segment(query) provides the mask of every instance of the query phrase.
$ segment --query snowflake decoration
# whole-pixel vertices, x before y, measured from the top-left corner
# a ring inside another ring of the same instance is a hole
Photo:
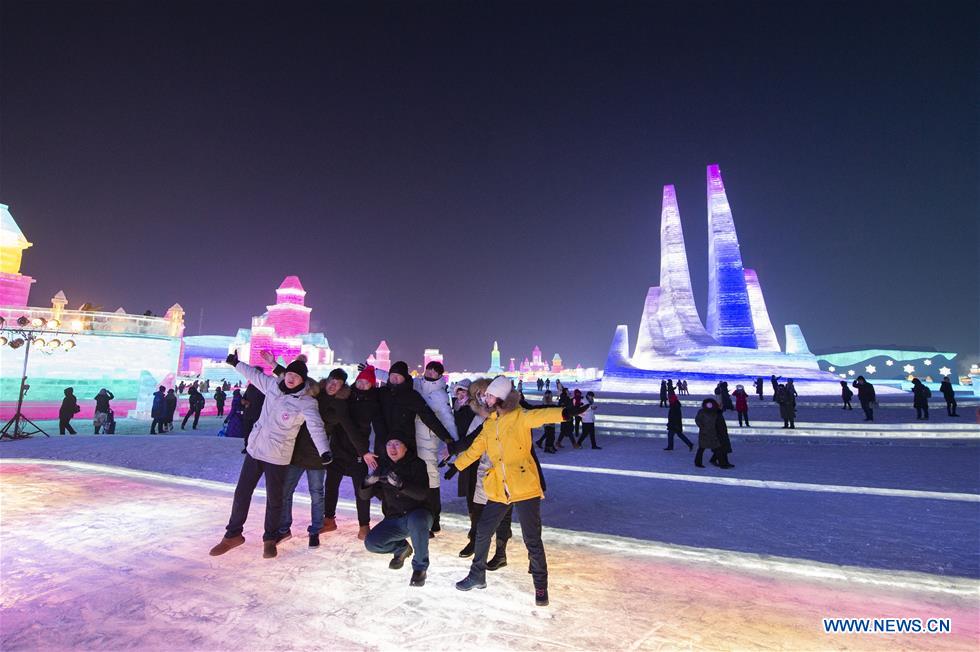
[[[842,373],[838,375],[840,378],[844,379],[848,376],[846,374]]]
[[[892,360],[886,360],[885,364],[888,366],[892,366],[894,365],[894,361]]]
[[[876,367],[870,364],[865,367],[865,371],[870,374],[874,374],[876,371]]]
[[[910,364],[906,364],[903,368],[903,370],[906,374],[910,374],[914,373],[915,369],[913,365]]]
[[[834,366],[829,366],[828,369],[830,372],[834,372],[836,371],[836,367]]]
[[[939,373],[944,376],[950,375],[952,370],[948,367],[944,367],[939,368]]]
[[[924,365],[929,366],[932,364],[932,361],[928,359],[927,359],[923,361],[923,363]]]
[[[847,374],[850,376],[854,376],[855,375],[855,371],[852,369],[853,370],[848,370]]]

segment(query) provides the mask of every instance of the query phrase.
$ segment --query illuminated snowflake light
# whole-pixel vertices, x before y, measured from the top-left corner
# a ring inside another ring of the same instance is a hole
[[[906,364],[903,368],[903,370],[906,374],[910,374],[914,373],[915,369],[915,367],[914,366],[910,364]]]
[[[885,364],[888,366],[892,366],[894,365],[894,361],[892,360],[886,360]]]
[[[836,371],[836,367],[834,366],[829,366],[827,371],[834,372]]]
[[[931,360],[927,359],[923,361],[923,364],[927,366],[931,366],[932,362]]]
[[[847,374],[849,375],[847,376],[853,376],[855,375],[855,371],[852,369],[853,370],[848,370]]]
[[[950,375],[952,370],[948,367],[944,366],[939,369],[939,373],[944,376]]]
[[[875,365],[870,364],[865,367],[865,371],[870,374],[874,374],[876,372],[876,368]]]

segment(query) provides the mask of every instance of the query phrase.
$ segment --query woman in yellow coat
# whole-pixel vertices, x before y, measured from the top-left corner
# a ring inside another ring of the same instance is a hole
[[[537,465],[532,455],[532,429],[569,419],[587,408],[546,408],[527,410],[520,407],[520,395],[513,390],[512,382],[504,376],[497,376],[486,390],[485,399],[489,414],[480,433],[468,449],[459,454],[454,463],[455,470],[463,470],[486,453],[491,463],[484,479],[484,487],[488,500],[477,527],[474,559],[467,577],[456,584],[457,589],[467,591],[473,588],[486,588],[487,559],[492,536],[509,507],[513,506],[519,514],[523,538],[529,554],[537,606],[548,605],[546,557],[541,536],[540,501],[544,496]]]

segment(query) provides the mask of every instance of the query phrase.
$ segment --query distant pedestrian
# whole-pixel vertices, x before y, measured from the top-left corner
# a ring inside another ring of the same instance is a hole
[[[556,444],[557,448],[563,448],[562,442],[567,436],[572,442],[574,448],[575,446],[575,441],[572,433],[573,429],[571,419],[561,421],[559,428],[559,436]],[[562,388],[557,401],[557,406],[566,409],[571,410],[572,406],[572,400],[566,388]]]
[[[550,387],[551,383],[550,378],[549,378],[545,380],[545,389],[546,391],[550,391]]]
[[[866,380],[864,376],[858,376],[852,385],[858,392],[858,399],[865,414],[865,421],[874,421],[873,409],[876,404],[876,394],[873,385]]]
[[[521,379],[520,378],[517,384],[517,392],[523,395],[523,380]]]
[[[788,389],[787,385],[782,384],[778,384],[774,399],[779,405],[780,415],[784,422],[783,429],[795,429],[796,399],[795,395]]]
[[[917,378],[912,378],[913,407],[916,409],[916,420],[928,420],[928,400],[932,394],[930,389]]]
[[[668,407],[668,389],[666,380],[662,380],[660,387],[659,393],[660,397],[660,403],[659,407],[664,408]]]
[[[734,407],[737,414],[740,428],[743,424],[743,420],[746,427],[750,427],[748,411],[748,395],[742,385],[737,385],[733,395],[735,399]]]
[[[685,396],[691,395],[690,394],[688,385],[688,381],[686,379],[684,380],[678,381],[682,386],[682,390],[681,394]]]
[[[734,410],[734,405],[732,401],[728,387],[728,383],[724,381],[720,381],[716,387],[714,393],[717,398],[720,407],[722,411],[730,410]]]
[[[674,446],[674,437],[677,436],[688,445],[689,451],[693,449],[693,444],[683,433],[683,424],[681,404],[677,396],[671,396],[669,400],[670,404],[668,412],[667,427],[668,446],[663,450],[673,450]]]
[[[793,379],[788,379],[786,382],[786,389],[792,394],[794,398],[798,397],[798,393],[795,386]]]
[[[543,434],[536,442],[539,448],[544,447],[544,451],[548,453],[557,453],[555,446],[555,427],[553,423],[543,425]],[[550,390],[546,390],[543,395],[542,400],[542,405],[548,407],[554,407],[553,396]]]
[[[192,416],[194,417],[192,425],[192,429],[196,429],[205,403],[205,399],[202,393],[196,387],[192,385],[189,391],[188,398],[188,410],[183,419],[182,424],[182,430],[185,429],[188,419]]]
[[[65,435],[67,430],[68,434],[73,435],[77,434],[75,430],[70,423],[71,420],[80,410],[77,399],[74,395],[72,386],[64,389],[64,398],[59,410],[59,435]]]
[[[102,388],[94,398],[96,403],[93,420],[94,430],[94,434],[100,434],[100,430],[105,426],[106,434],[110,434],[108,426],[111,410],[110,401],[114,399],[114,394],[105,388]]]
[[[223,389],[219,386],[215,391],[213,395],[216,405],[217,412],[217,416],[220,417],[224,416],[224,406],[226,399],[226,395]]]
[[[183,394],[185,390],[186,386],[185,382],[183,381],[182,381],[178,384],[177,389],[177,393],[179,394]]]
[[[242,398],[240,389],[235,388],[232,393],[232,398],[229,413],[225,420],[225,437],[240,438],[244,437]]]
[[[165,398],[165,431],[172,431],[174,428],[173,423],[178,401],[177,396],[173,388],[172,388],[167,391]]]
[[[581,448],[581,441],[580,437],[582,425],[582,415],[573,418],[573,435],[572,440],[575,448]],[[581,390],[575,389],[572,395],[572,405],[575,407],[581,407],[585,402]]]
[[[153,395],[151,410],[151,420],[150,434],[157,434],[158,428],[161,435],[164,431],[166,419],[166,388],[161,385]]]
[[[758,377],[754,382],[755,389],[758,396],[760,400],[764,400],[764,382],[762,377]]]
[[[843,405],[842,409],[847,410],[852,410],[851,400],[853,396],[853,392],[850,388],[846,380],[842,380],[840,383],[842,389],[841,394]]]
[[[704,468],[703,461],[703,454],[705,450],[710,448],[713,454],[709,462],[723,469],[733,468],[728,459],[728,455],[731,451],[730,439],[727,430],[727,425],[719,405],[714,399],[709,398],[702,401],[702,407],[695,416],[695,421],[699,428],[699,436],[698,449],[695,459],[695,467]]]
[[[243,393],[243,435],[247,446],[249,434],[260,417],[264,403],[265,396],[258,386],[250,383]]]
[[[589,407],[581,414],[582,432],[577,444],[580,449],[586,437],[589,437],[592,450],[601,450],[601,447],[596,444],[595,416],[596,409],[595,402],[595,393],[590,391],[585,394],[585,402]]]
[[[537,388],[539,392],[543,391],[544,384],[544,380],[542,378],[538,378],[537,381]]]
[[[960,417],[957,413],[957,403],[955,399],[955,393],[949,376],[945,376],[940,386],[940,391],[945,399],[948,416],[955,417]]]
[[[775,395],[778,388],[779,384],[777,376],[773,374],[770,379],[770,383],[772,387],[773,391],[773,400],[775,403],[776,399]]]

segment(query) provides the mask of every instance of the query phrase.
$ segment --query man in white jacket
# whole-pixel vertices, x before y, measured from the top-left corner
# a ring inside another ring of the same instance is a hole
[[[238,361],[237,352],[229,355],[226,360],[244,377],[265,395],[262,411],[250,434],[234,497],[231,515],[224,538],[209,553],[213,556],[218,556],[245,542],[242,532],[247,516],[252,496],[261,476],[265,474],[267,495],[263,539],[263,558],[271,558],[277,556],[278,531],[281,517],[285,479],[299,429],[305,422],[324,466],[332,460],[327,438],[315,395],[319,388],[316,383],[308,383],[308,373],[305,358],[301,356],[288,365],[281,378],[267,375],[260,369]],[[262,357],[270,366],[276,363],[271,353],[263,352]]]
[[[429,505],[433,515],[432,533],[441,531],[439,520],[441,510],[440,475],[438,465],[439,460],[449,455],[440,439],[417,415],[415,421],[415,431],[418,457],[426,463],[429,479]],[[444,376],[444,366],[439,361],[430,361],[426,367],[423,376],[414,379],[414,387],[450,434],[454,441],[458,439],[454,416],[447,390],[447,382]]]

